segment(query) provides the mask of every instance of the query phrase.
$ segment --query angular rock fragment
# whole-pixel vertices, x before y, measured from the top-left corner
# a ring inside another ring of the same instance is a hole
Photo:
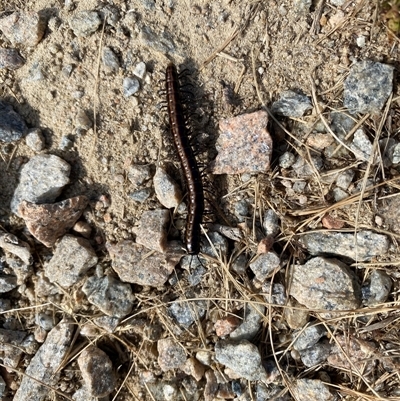
[[[38,128],[32,128],[34,129],[29,129],[26,138],[26,143],[28,147],[37,152],[39,152],[44,149],[45,144],[45,140],[43,136],[42,131]]]
[[[99,308],[104,313],[109,316],[120,318],[122,318],[129,314],[133,305],[133,296],[131,286],[128,284],[123,283],[117,279],[111,276],[105,276],[101,278],[93,276],[87,280],[81,290],[88,296],[88,301]]]
[[[17,277],[13,275],[5,274],[0,274],[0,293],[6,293],[12,290],[18,286],[17,279]]]
[[[15,112],[12,106],[8,103],[4,101],[0,101],[0,141],[5,142],[13,142],[17,141],[27,134],[28,129],[25,122],[19,114]]]
[[[78,364],[82,374],[82,377],[86,385],[86,388],[91,395],[91,396],[100,398],[105,397],[115,389],[116,381],[111,360],[105,352],[94,346],[90,346],[83,350],[78,359]]]
[[[295,396],[297,401],[333,401],[336,399],[335,395],[331,393],[328,386],[320,380],[304,379],[297,379],[293,386],[293,392]]]
[[[290,293],[297,301],[313,310],[325,310],[329,311],[340,310],[350,310],[359,308],[361,295],[359,286],[355,280],[355,276],[345,264],[336,259],[331,259],[320,257],[315,257],[303,265],[295,265],[293,268],[293,279],[290,288]]]
[[[337,368],[342,368],[350,371],[356,374],[361,371],[365,372],[370,371],[373,369],[375,363],[373,358],[377,350],[375,344],[361,339],[356,338],[352,335],[347,336],[338,334],[340,335],[335,335],[335,343],[333,344],[333,348],[328,358],[328,364]]]
[[[58,239],[65,234],[68,230],[72,228],[81,215],[88,203],[88,198],[84,196],[79,196],[52,204],[36,204],[26,201],[22,201],[19,206],[18,211],[19,215],[24,219],[30,233],[39,241],[48,247],[52,247]]]
[[[141,216],[139,228],[135,228],[136,240],[137,243],[142,245],[149,249],[152,249],[158,252],[165,252],[167,248],[167,231],[170,219],[169,211],[164,209],[157,210],[145,211]]]
[[[369,161],[373,150],[373,146],[371,141],[362,129],[358,129],[355,133],[352,143],[351,142],[350,147],[353,151],[355,156],[359,160]]]
[[[228,335],[234,331],[239,325],[241,321],[238,317],[231,315],[230,315],[225,318],[217,320],[214,325],[214,328],[218,337],[224,337]]]
[[[350,258],[356,261],[368,261],[375,257],[386,254],[390,244],[387,236],[370,231],[364,230],[357,232],[356,237],[354,233],[348,233],[332,232],[328,231],[312,232],[306,234],[300,238],[300,242],[304,245],[309,253],[313,255],[336,255]]]
[[[216,144],[218,155],[211,168],[214,174],[234,174],[264,172],[269,169],[272,152],[272,140],[266,128],[268,121],[268,114],[264,111],[258,111],[253,113],[245,114],[225,120],[220,121],[220,134]]]
[[[10,42],[14,45],[19,44],[28,47],[36,46],[42,38],[46,27],[46,21],[40,14],[34,11],[19,11],[0,19],[0,29]]]
[[[299,118],[303,116],[306,111],[312,109],[312,105],[310,100],[307,96],[289,90],[282,93],[279,100],[273,103],[271,108],[271,112],[274,113],[285,116]]]
[[[275,252],[271,251],[270,252],[258,255],[257,259],[250,263],[250,268],[254,273],[257,280],[262,283],[276,271],[280,266],[280,258]]]
[[[159,354],[158,358],[158,362],[160,367],[164,372],[169,370],[176,369],[180,367],[185,363],[187,358],[186,353],[183,347],[172,338],[166,338],[164,339],[160,339],[157,344],[157,349]]]
[[[344,83],[344,106],[349,109],[350,113],[379,113],[392,91],[393,83],[393,66],[388,65],[368,60],[364,60],[353,65],[347,78]]]
[[[381,303],[384,303],[387,299],[391,290],[392,286],[392,281],[385,271],[378,270],[374,270],[371,275],[369,281],[366,285],[362,287],[363,300],[366,305],[371,306]]]
[[[5,365],[11,368],[17,368],[17,367],[24,352],[24,344],[28,338],[28,333],[22,331],[10,330],[0,328],[0,357]]]
[[[234,331],[230,333],[230,338],[237,341],[245,339],[248,340],[252,340],[260,329],[265,311],[265,307],[257,304],[252,304],[248,303],[244,309],[243,318],[242,322]]]
[[[165,283],[182,256],[184,252],[177,247],[172,247],[168,246],[167,252],[163,253],[151,251],[141,245],[129,240],[125,240],[114,245],[108,244],[106,245],[112,259],[112,266],[122,281],[142,285],[147,285],[155,287],[161,286]]]
[[[25,61],[20,55],[16,49],[2,48],[0,48],[0,69],[6,69],[13,70],[17,69],[21,67],[25,64]]]
[[[11,210],[18,215],[18,208],[21,201],[25,200],[34,203],[52,203],[62,191],[63,187],[69,183],[70,165],[58,156],[54,155],[37,155],[33,157],[22,167],[20,175],[20,181],[14,193],[11,203]]]
[[[51,282],[56,282],[64,288],[69,288],[81,279],[82,279],[87,271],[97,263],[98,259],[93,249],[90,244],[86,239],[79,237],[75,237],[71,235],[65,235],[57,245],[54,254],[49,263],[45,265],[45,273]]]
[[[157,198],[161,204],[167,208],[176,208],[183,199],[182,192],[180,188],[176,182],[162,167],[158,167],[155,174],[153,178],[154,187]]]
[[[204,317],[206,310],[207,305],[205,301],[197,301],[191,302],[182,300],[181,302],[174,302],[168,309],[171,314],[179,324],[187,328],[196,321],[200,320]]]
[[[30,248],[29,244],[25,242],[20,240],[19,238],[12,234],[0,231],[0,248],[17,256],[26,264],[29,265],[32,263],[32,257]]]
[[[59,378],[59,369],[67,353],[70,349],[71,342],[75,327],[75,325],[65,321],[61,321],[55,328],[51,330],[47,336],[46,340],[31,360],[28,367],[25,371],[26,375],[23,375],[21,383],[14,397],[14,401],[42,401],[49,393],[49,388],[57,385]]]
[[[247,340],[236,341],[228,340],[219,340],[215,346],[215,359],[220,363],[226,366],[236,373],[239,376],[248,380],[255,380],[268,381],[267,373],[263,367],[260,353],[256,346]]]

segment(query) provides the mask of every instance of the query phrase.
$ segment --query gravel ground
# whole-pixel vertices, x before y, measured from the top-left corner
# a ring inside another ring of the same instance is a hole
[[[233,1],[83,1],[5,0],[0,7],[0,399],[4,400],[215,400],[232,399],[244,401],[400,400],[398,316],[400,219],[399,214],[399,173],[400,163],[398,70],[400,41],[388,28],[397,31],[399,1],[296,0],[243,2]],[[193,257],[185,252],[188,209],[187,186],[166,121],[165,69],[171,61],[178,67],[195,156],[204,175],[206,206],[201,237],[201,253]]]

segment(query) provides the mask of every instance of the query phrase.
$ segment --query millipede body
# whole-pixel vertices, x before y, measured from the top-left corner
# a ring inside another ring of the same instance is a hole
[[[170,128],[172,133],[174,144],[181,164],[188,193],[188,213],[186,223],[185,244],[188,254],[193,255],[197,255],[200,251],[200,237],[201,231],[200,227],[202,220],[204,209],[204,193],[201,175],[193,150],[190,143],[189,130],[187,124],[187,120],[180,92],[179,75],[176,67],[172,62],[167,66],[166,73],[166,85],[167,105]]]

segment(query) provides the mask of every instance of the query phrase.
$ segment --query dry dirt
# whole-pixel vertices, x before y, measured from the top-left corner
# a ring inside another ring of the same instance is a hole
[[[21,10],[34,10],[44,13],[49,21],[44,38],[32,49],[19,48],[27,63],[16,71],[0,71],[0,95],[12,103],[30,127],[40,127],[45,135],[46,152],[58,155],[72,165],[71,183],[63,193],[63,197],[85,194],[94,202],[103,194],[112,200],[106,217],[94,211],[90,215],[97,239],[96,250],[107,258],[103,245],[105,241],[135,238],[131,230],[145,210],[161,207],[154,194],[142,205],[131,200],[132,185],[126,177],[130,164],[154,164],[170,161],[178,167],[165,127],[165,114],[160,106],[164,100],[159,91],[163,86],[166,65],[171,61],[191,71],[202,99],[197,111],[200,129],[214,139],[218,134],[218,123],[220,119],[260,109],[278,99],[281,92],[288,89],[299,90],[311,97],[311,86],[315,85],[320,107],[329,110],[342,108],[343,90],[342,84],[353,62],[368,59],[393,65],[395,69],[394,99],[398,96],[397,82],[399,59],[399,44],[397,39],[389,37],[378,10],[378,0],[348,1],[340,8],[325,0],[313,1],[310,10],[301,10],[301,1],[273,0],[247,2],[234,0],[208,1],[172,0],[112,1],[72,1],[71,10],[60,0],[3,0],[0,5],[0,13]],[[229,207],[239,199],[248,199],[255,207],[256,219],[266,208],[273,207],[282,218],[283,231],[279,246],[281,250],[286,248],[288,236],[301,224],[303,217],[293,216],[291,211],[327,205],[320,196],[329,192],[320,188],[317,182],[309,183],[316,192],[308,196],[308,204],[301,205],[294,199],[287,199],[280,181],[277,159],[287,148],[307,156],[306,147],[285,134],[278,126],[272,125],[274,152],[271,171],[255,176],[245,186],[238,176],[224,179],[220,195],[230,194],[221,205],[229,216]],[[10,212],[9,204],[18,180],[19,169],[34,153],[22,140],[18,144],[2,145],[0,163],[0,195],[1,225],[14,233],[21,233],[24,223]],[[130,362],[121,360],[119,400],[152,399],[138,381],[146,354],[154,351],[148,344],[141,348],[139,343],[135,351],[125,356],[134,363],[134,376],[123,383]],[[85,38],[76,38],[69,26],[69,20],[79,10],[104,10],[108,7],[120,17],[111,25],[108,21],[94,34]],[[361,395],[369,390],[345,373],[331,369],[333,383],[342,387],[341,397],[345,399],[377,399],[371,392],[368,398]],[[135,96],[124,98],[122,91],[123,77],[132,76],[133,68],[141,61],[146,62],[147,74]],[[305,131],[311,131],[317,117],[315,109],[303,119],[293,120],[284,119],[280,122],[301,141]],[[143,38],[143,27],[149,27],[159,35],[163,34],[174,43],[174,50],[168,54],[148,44]],[[238,297],[237,292],[227,278],[218,276],[209,297]],[[117,55],[121,66],[118,72],[106,71],[101,61],[103,46],[110,46]],[[77,136],[75,128],[75,118],[79,110],[85,110],[94,122],[93,128]],[[385,135],[397,136],[398,104],[395,100],[389,112],[391,124],[385,123],[383,130]],[[339,210],[338,214],[354,226],[358,202]],[[357,223],[373,225],[375,212],[367,205],[363,205]],[[271,352],[267,318],[259,344],[265,355]],[[349,161],[338,156],[325,161],[325,170],[349,166]],[[368,118],[364,125],[372,138],[382,117],[378,115]],[[37,62],[41,65],[45,78],[39,81],[29,80],[32,68]],[[79,307],[65,308],[60,304],[53,312],[60,316],[80,313]],[[161,299],[168,292],[181,291],[170,287],[164,291],[150,291],[142,300],[143,304],[154,295]],[[40,269],[40,263],[51,251],[37,246],[35,269]],[[73,139],[73,147],[65,152],[59,148],[61,138],[66,135]],[[222,82],[234,89],[235,103],[230,105]],[[315,371],[308,372],[304,368],[294,371],[294,376],[315,377]],[[34,312],[18,315],[25,330]],[[71,76],[62,75],[62,67],[69,64],[74,66]],[[71,396],[71,388],[80,384],[78,371],[67,393]],[[362,35],[366,45],[360,48],[355,41]],[[292,242],[288,248],[298,257],[296,244]],[[0,35],[0,46],[10,46],[6,39]],[[371,171],[371,176],[382,175],[382,171]],[[345,395],[357,390],[361,396]],[[396,284],[391,301],[396,302]],[[126,336],[127,328],[117,335]],[[241,184],[241,191],[231,192]],[[192,340],[190,352],[196,351]],[[250,240],[247,247],[255,249]],[[390,171],[389,179],[397,172]]]

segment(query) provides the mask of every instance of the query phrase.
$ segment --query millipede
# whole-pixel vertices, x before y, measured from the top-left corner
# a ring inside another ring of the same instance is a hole
[[[204,210],[204,190],[200,171],[191,145],[187,118],[185,116],[185,109],[183,105],[178,72],[176,67],[172,62],[167,66],[166,73],[166,86],[167,106],[169,122],[174,144],[181,164],[188,193],[188,211],[186,223],[185,242],[186,250],[189,255],[197,255],[200,251],[200,238],[201,230],[200,226],[202,221]]]

